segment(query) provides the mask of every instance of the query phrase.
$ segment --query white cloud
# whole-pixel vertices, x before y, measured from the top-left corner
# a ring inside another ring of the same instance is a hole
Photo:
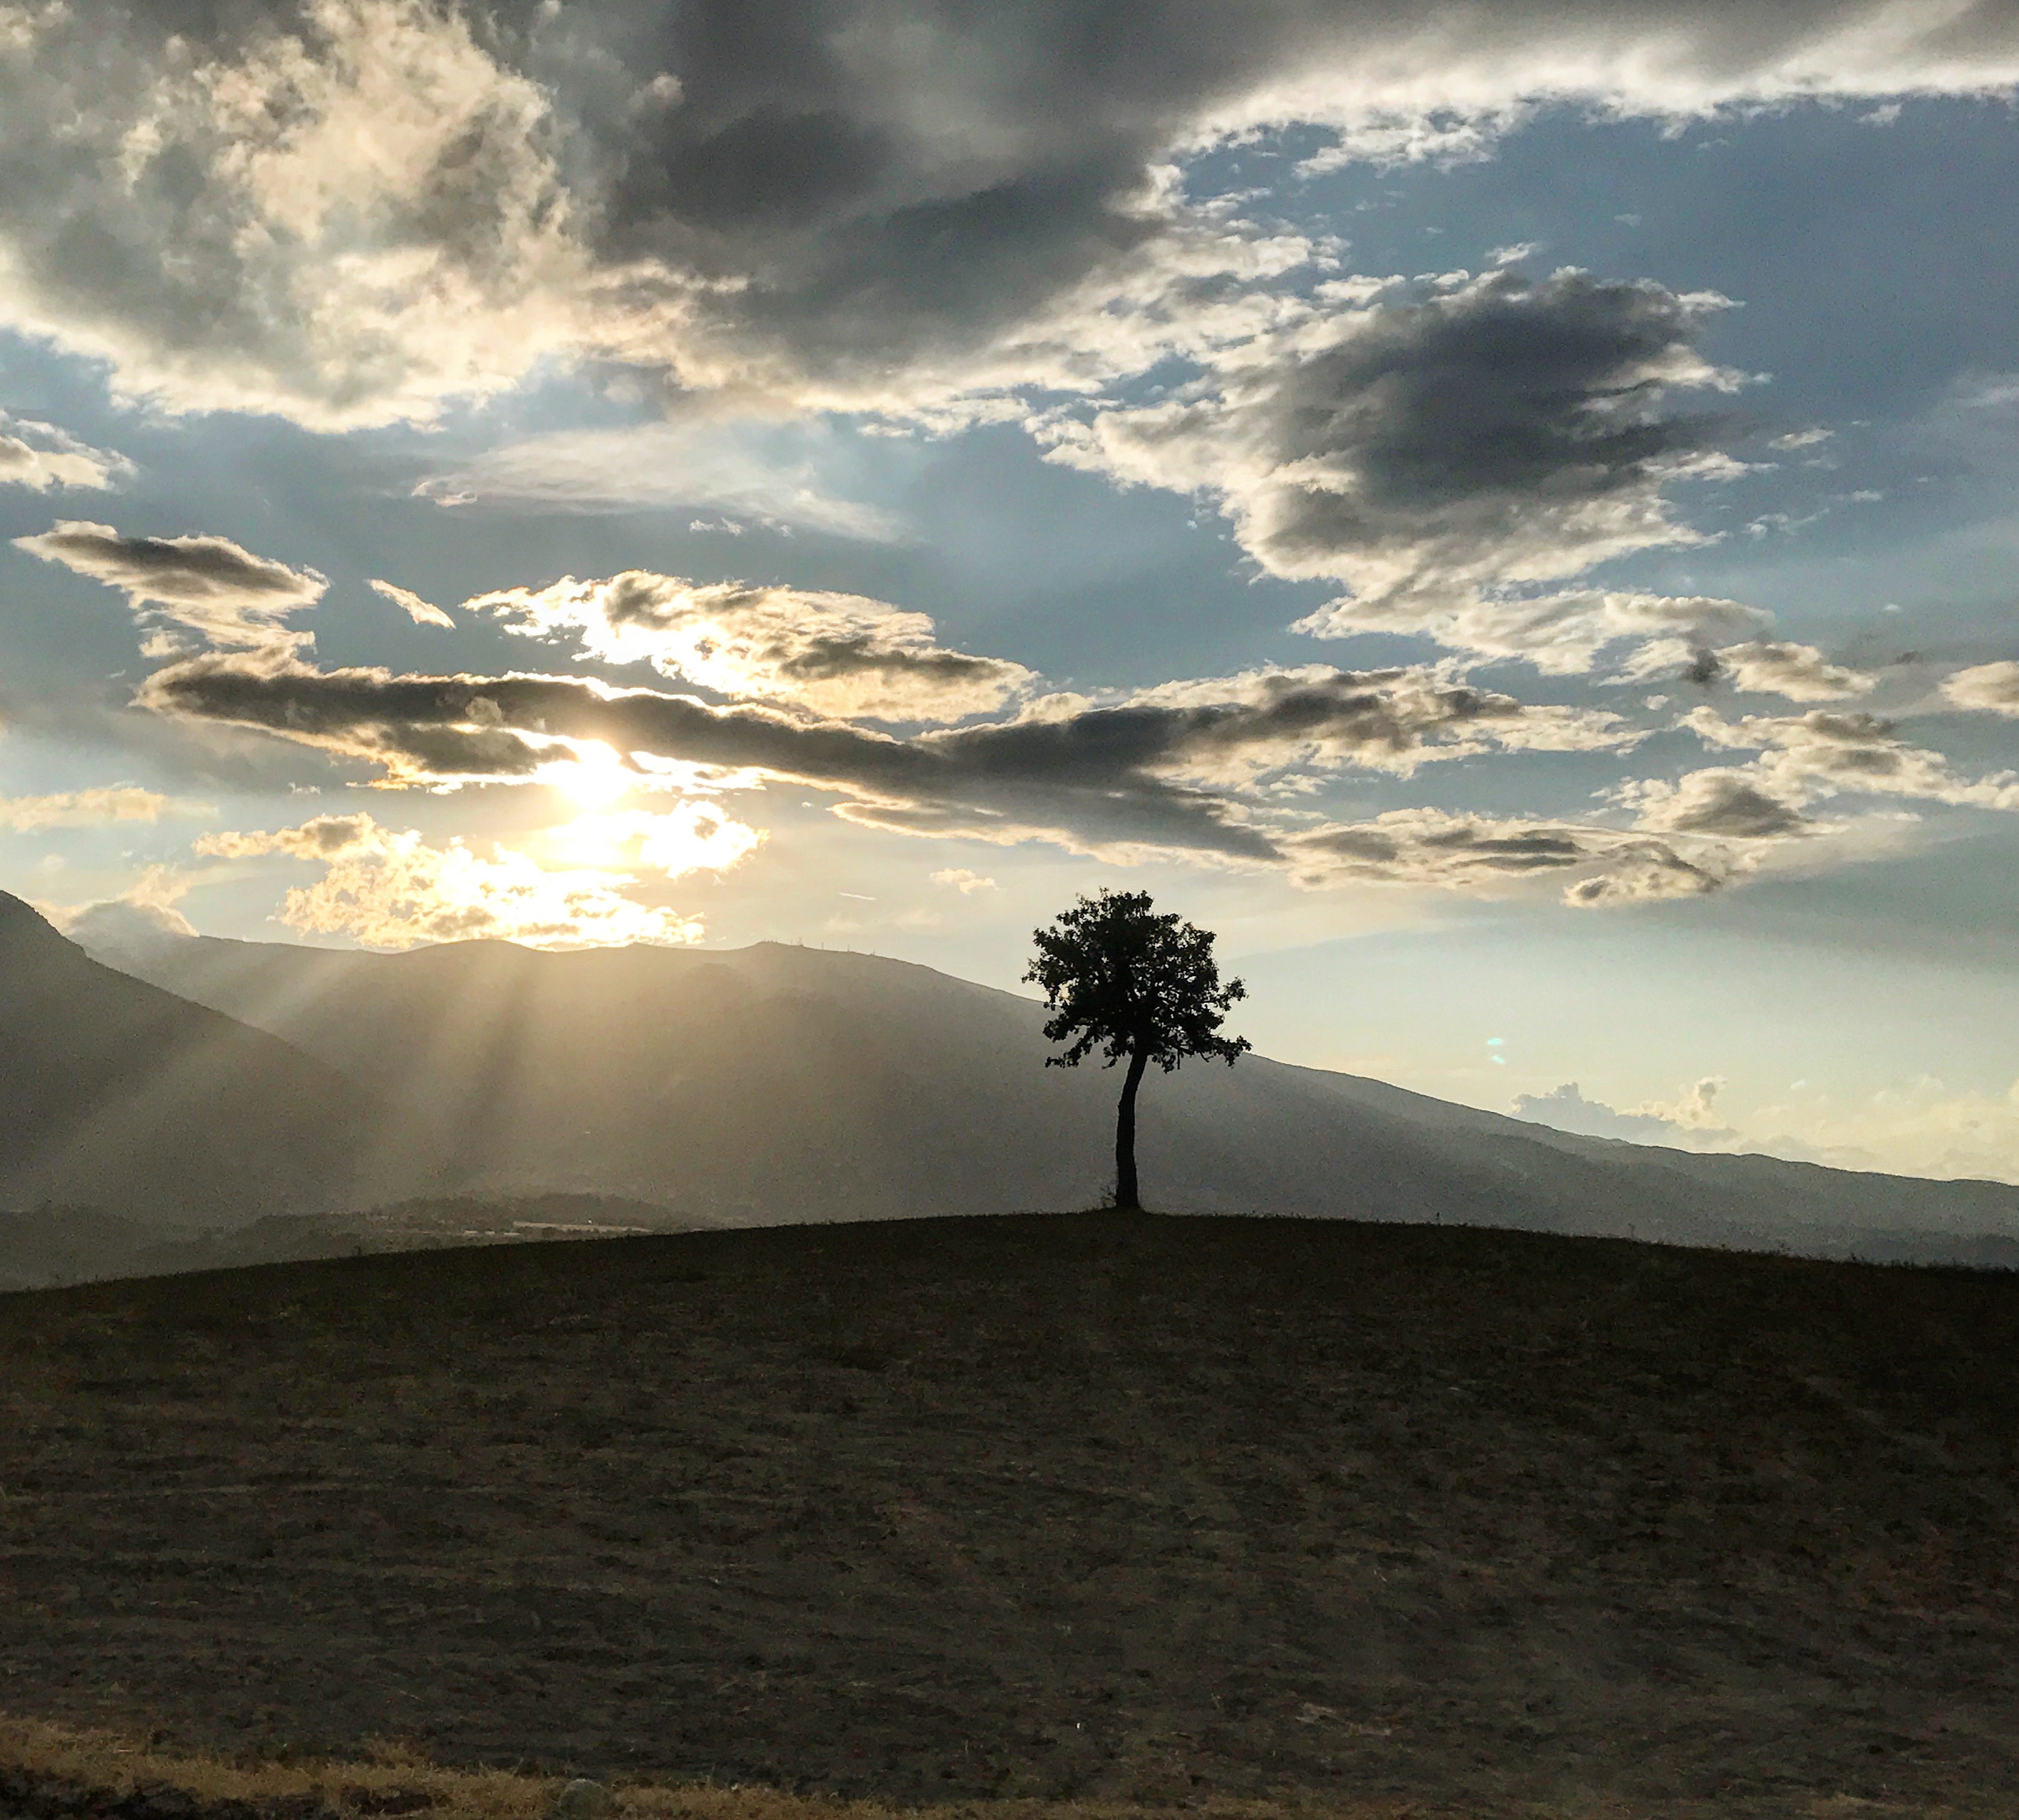
[[[662,673],[729,695],[794,702],[819,712],[894,721],[951,721],[997,709],[1037,680],[1032,672],[1006,660],[968,655],[937,645],[931,618],[858,596],[741,582],[702,583],[633,570],[606,579],[578,582],[571,576],[542,589],[513,588],[471,598],[464,609],[498,615],[509,630],[532,637],[575,639],[589,654],[611,662],[648,662]]]
[[[1652,1101],[1622,1111],[1583,1094],[1575,1083],[1565,1083],[1547,1093],[1517,1097],[1515,1115],[1571,1133],[1705,1152],[1763,1154],[1855,1169],[1876,1169],[1940,1180],[1978,1179],[2019,1181],[2019,1081],[2006,1093],[1952,1090],[1939,1080],[1926,1079],[1845,1100],[1802,1089],[1786,1104],[1759,1107],[1736,1124],[1726,1123],[1716,1103],[1726,1083],[1713,1075],[1684,1090],[1674,1102]]]
[[[1718,649],[1713,654],[1719,670],[1742,692],[1777,694],[1796,702],[1840,700],[1870,693],[1878,680],[1872,675],[1829,662],[1817,647],[1798,644],[1756,640]]]
[[[189,875],[158,864],[146,868],[139,880],[120,897],[66,910],[53,919],[63,932],[96,955],[111,957],[117,965],[121,956],[137,957],[159,949],[165,944],[193,938],[197,931],[176,905],[196,883]]]
[[[1728,1151],[1743,1146],[1740,1133],[1718,1122],[1713,1104],[1726,1083],[1722,1077],[1708,1075],[1683,1090],[1674,1103],[1649,1102],[1622,1111],[1583,1095],[1576,1082],[1566,1082],[1542,1095],[1517,1095],[1513,1104],[1516,1117],[1579,1135],[1696,1151]]]
[[[1683,721],[1709,745],[1727,749],[1754,749],[1763,754],[1744,770],[1770,796],[1797,804],[1842,793],[1887,796],[2007,810],[2019,810],[2019,774],[2001,772],[1971,779],[1956,774],[1944,755],[1905,742],[1893,723],[1869,714],[1814,710],[1797,718],[1747,717],[1730,723],[1707,706],[1693,710]]]
[[[2019,660],[1993,662],[1956,672],[1942,681],[1942,694],[1953,707],[1965,711],[1985,712],[2010,717],[2019,717]]]
[[[447,613],[413,592],[382,579],[373,579],[368,584],[375,592],[401,609],[416,624],[444,629],[455,629],[455,622]]]
[[[0,484],[19,484],[40,493],[53,488],[107,490],[132,475],[133,464],[115,452],[94,448],[50,425],[13,419],[0,411]]]
[[[2006,1093],[1953,1089],[1937,1079],[1923,1078],[1850,1099],[1801,1093],[1786,1104],[1760,1108],[1746,1122],[1759,1134],[1755,1147],[1851,1168],[1875,1169],[1941,1180],[1978,1179],[2019,1182],[2019,1080]]]
[[[999,889],[994,878],[978,875],[967,868],[946,868],[933,872],[930,876],[932,883],[957,890],[964,896]]]
[[[179,803],[157,792],[123,784],[42,796],[0,797],[0,826],[20,832],[34,832],[56,828],[74,828],[129,821],[155,822],[165,815],[202,815],[212,812],[207,805]]]
[[[571,230],[571,201],[554,161],[548,98],[535,80],[499,66],[460,13],[419,0],[304,0],[295,26],[179,37],[148,8],[100,2],[44,12],[31,40],[0,60],[0,154],[9,158],[9,197],[0,205],[0,318],[110,363],[116,386],[173,408],[274,411],[324,430],[433,415],[446,397],[485,395],[514,382],[538,358],[581,345],[595,280]]]
[[[303,933],[348,934],[368,947],[400,950],[423,943],[494,938],[543,948],[573,948],[633,942],[679,945],[699,939],[700,921],[667,908],[647,906],[628,895],[623,875],[591,868],[549,871],[523,853],[498,845],[485,857],[459,839],[433,847],[417,832],[387,830],[365,814],[321,816],[298,826],[260,833],[229,832],[206,836],[196,843],[198,853],[233,859],[278,854],[319,863],[324,871],[315,884],[288,890],[281,915],[282,923]]]

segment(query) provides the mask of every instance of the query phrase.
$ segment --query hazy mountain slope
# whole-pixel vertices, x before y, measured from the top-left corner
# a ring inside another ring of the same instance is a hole
[[[152,1246],[162,1242],[162,1227],[92,1208],[45,1206],[27,1210],[0,1211],[0,1293],[31,1289],[124,1273]]]
[[[0,893],[0,1208],[91,1207],[169,1225],[248,1219],[262,1212],[343,1205],[374,1185],[358,1174],[370,1112],[368,1097],[347,1078],[274,1037],[96,962],[20,901]],[[61,1235],[53,1227],[34,1242],[61,1248]]]
[[[544,955],[495,942],[448,945],[397,955],[342,954],[274,944],[180,939],[121,949],[121,965],[285,1039],[360,1079],[397,1108],[401,1140],[470,1192],[566,1189],[634,1196],[727,1220],[761,1221],[1086,1205],[1110,1179],[1114,1075],[1100,1068],[1047,1069],[1036,1004],[896,960],[773,944],[715,952],[643,948]],[[1352,1077],[1249,1058],[1234,1068],[1198,1063],[1146,1084],[1140,1138],[1145,1196],[1163,1208],[1461,1222],[1841,1249],[1878,1232],[2019,1232],[2019,1188],[1858,1175],[1759,1158],[1709,1158],[1573,1137]]]

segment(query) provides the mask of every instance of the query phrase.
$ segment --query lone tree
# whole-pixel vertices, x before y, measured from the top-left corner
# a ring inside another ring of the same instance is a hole
[[[1071,1042],[1064,1054],[1047,1058],[1046,1066],[1075,1066],[1099,1047],[1108,1067],[1128,1058],[1117,1121],[1115,1205],[1132,1211],[1140,1208],[1135,1155],[1135,1103],[1144,1073],[1152,1060],[1169,1073],[1188,1057],[1212,1057],[1232,1064],[1252,1046],[1246,1039],[1218,1035],[1229,1007],[1247,994],[1238,978],[1222,984],[1212,952],[1215,936],[1168,914],[1156,914],[1149,894],[1104,891],[1058,915],[1052,927],[1035,931],[1036,957],[1024,977],[1042,988],[1053,1015],[1044,1028],[1048,1041]]]

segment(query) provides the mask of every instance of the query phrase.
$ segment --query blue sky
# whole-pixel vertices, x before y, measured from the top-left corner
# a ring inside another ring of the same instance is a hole
[[[1140,886],[1213,928],[1252,987],[1244,1027],[1266,1051],[1597,1131],[1921,1172],[2019,1176],[2019,650],[2012,480],[2019,465],[2019,24],[2007,9],[1814,0],[1738,26],[1724,8],[1105,5],[1072,10],[1078,49],[1028,8],[438,6],[381,0],[239,9],[164,3],[106,9],[97,38],[47,6],[0,5],[0,883],[65,919],[382,948],[488,934],[539,943],[799,940],[874,948],[1012,985],[1035,924],[1097,885]]]

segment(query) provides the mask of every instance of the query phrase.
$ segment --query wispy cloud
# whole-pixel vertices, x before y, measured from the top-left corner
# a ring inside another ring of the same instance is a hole
[[[0,798],[0,826],[20,832],[35,832],[57,828],[78,828],[121,822],[154,822],[165,817],[199,817],[216,812],[208,805],[175,799],[164,794],[121,784],[45,795]]]
[[[374,591],[404,611],[415,623],[442,629],[455,630],[455,622],[445,611],[411,591],[383,579],[372,579],[368,584]]]
[[[902,518],[888,509],[836,496],[812,461],[753,446],[728,427],[659,422],[611,430],[553,432],[493,448],[462,466],[428,477],[415,486],[415,494],[449,507],[530,506],[590,513],[657,506],[723,512],[742,520],[874,543],[902,542],[910,533]]]

